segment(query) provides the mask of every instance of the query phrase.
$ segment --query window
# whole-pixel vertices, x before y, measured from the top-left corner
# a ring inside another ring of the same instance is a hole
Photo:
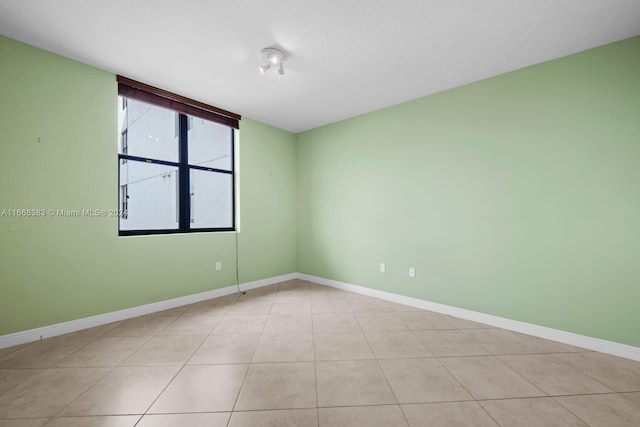
[[[120,186],[120,196],[119,194],[120,206],[121,218],[126,219],[127,219],[128,215],[128,189],[127,184]],[[124,159],[123,162],[126,162],[126,159]]]
[[[118,76],[119,88],[119,121],[120,125],[119,152],[119,205],[121,212],[119,220],[119,235],[130,235],[225,231],[235,231],[235,213],[234,128],[237,129],[240,116]]]

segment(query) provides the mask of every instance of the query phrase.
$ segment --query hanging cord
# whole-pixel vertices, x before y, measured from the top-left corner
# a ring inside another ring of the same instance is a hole
[[[246,294],[246,292],[241,290],[239,284],[239,259],[238,238],[238,231],[236,228],[235,235],[235,240],[236,260],[236,282],[238,293],[244,295]]]

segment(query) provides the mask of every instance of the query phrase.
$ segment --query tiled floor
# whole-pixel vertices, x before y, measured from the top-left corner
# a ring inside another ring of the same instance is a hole
[[[0,427],[19,426],[75,427],[80,426],[120,427],[185,426],[193,427],[288,426],[527,426],[640,426],[640,363],[622,359],[434,313],[296,280],[200,303],[0,351]]]

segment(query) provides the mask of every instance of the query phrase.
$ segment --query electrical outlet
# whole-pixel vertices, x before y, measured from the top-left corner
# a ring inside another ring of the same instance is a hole
[[[380,263],[379,271],[383,273],[386,272],[386,267],[385,263]]]
[[[414,267],[409,267],[409,276],[411,277],[415,277],[416,275],[416,271]]]
[[[221,271],[222,269],[222,263],[219,261],[217,261],[215,267],[216,267],[216,271]]]

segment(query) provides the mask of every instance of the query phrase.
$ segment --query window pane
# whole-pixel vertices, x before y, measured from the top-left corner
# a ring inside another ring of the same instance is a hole
[[[120,230],[178,229],[178,168],[176,167],[129,160],[120,164],[120,197],[129,196],[126,201],[120,200],[120,207],[127,206],[127,216],[120,218]]]
[[[189,116],[188,146],[189,150],[189,164],[225,170],[231,170],[232,166],[232,158],[231,154],[232,140],[232,129],[226,126],[195,117]]]
[[[120,108],[119,112],[120,134],[119,153],[153,159],[178,162],[178,121],[176,112],[131,99],[127,99],[125,103],[120,96]]]
[[[229,228],[233,226],[233,196],[232,187],[233,183],[231,174],[226,174],[192,169],[190,172],[191,202],[191,228]]]

